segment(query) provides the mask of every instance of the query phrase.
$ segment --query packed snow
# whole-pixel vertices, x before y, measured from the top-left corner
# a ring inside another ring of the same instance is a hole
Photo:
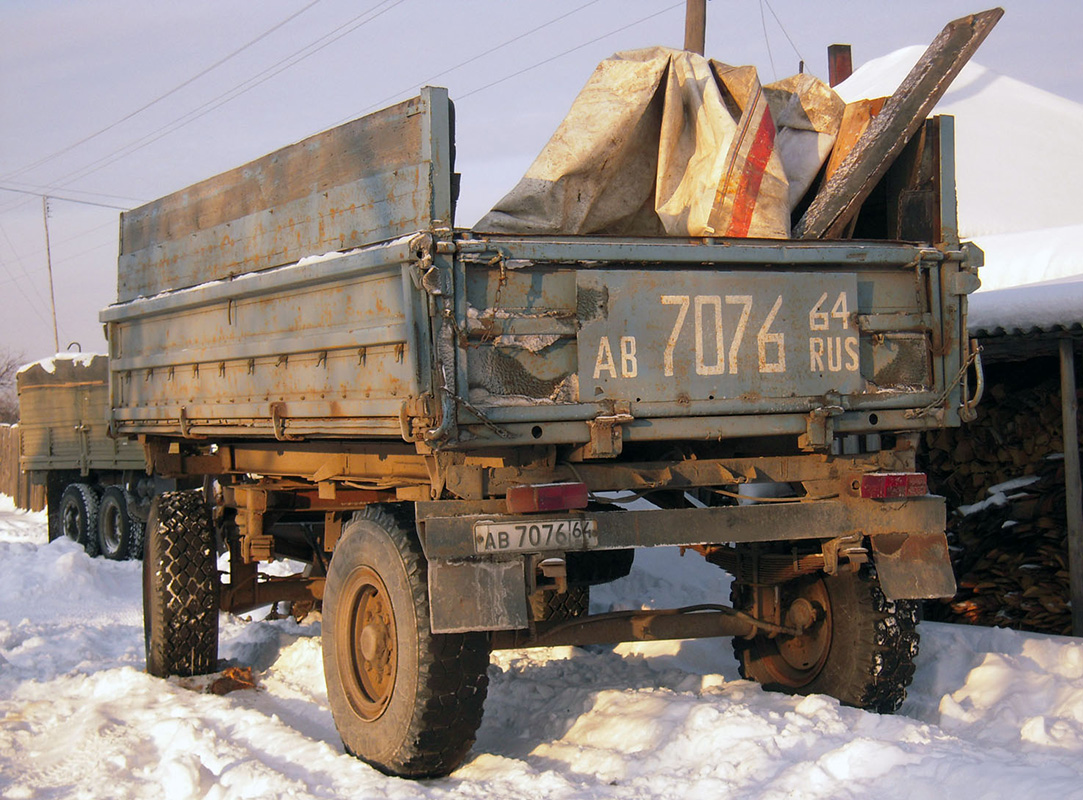
[[[91,559],[70,540],[47,543],[45,516],[17,511],[0,496],[0,797],[7,798],[444,798],[1012,798],[1032,797],[1083,798],[1083,641],[1002,630],[921,623],[922,653],[909,698],[897,716],[883,716],[844,707],[826,696],[794,697],[768,693],[739,677],[727,640],[510,651],[493,654],[486,714],[475,747],[463,766],[446,779],[416,782],[387,777],[345,754],[332,723],[322,676],[318,622],[222,620],[222,658],[255,668],[259,687],[220,696],[198,692],[189,681],[155,679],[144,673],[139,564]],[[698,557],[668,550],[640,551],[632,575],[593,593],[598,608],[679,605],[728,594],[725,575]]]

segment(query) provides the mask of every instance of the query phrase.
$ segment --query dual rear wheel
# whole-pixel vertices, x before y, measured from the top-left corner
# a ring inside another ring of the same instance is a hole
[[[81,545],[91,557],[100,555],[113,560],[137,559],[142,557],[144,530],[142,521],[131,512],[136,502],[132,495],[121,486],[102,487],[85,483],[68,484],[62,493],[56,518],[56,530],[50,532],[53,537],[64,536]]]

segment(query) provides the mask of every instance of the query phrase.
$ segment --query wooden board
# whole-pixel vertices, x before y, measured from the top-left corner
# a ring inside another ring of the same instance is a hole
[[[793,231],[794,238],[838,238],[842,236],[862,204],[976,50],[1004,13],[1002,9],[997,8],[956,20],[948,24],[932,43],[853,148],[830,180],[825,183]]]
[[[118,302],[295,262],[303,257],[350,249],[436,226],[451,226],[450,108],[445,89],[426,88],[420,96],[324,132],[121,215]]]

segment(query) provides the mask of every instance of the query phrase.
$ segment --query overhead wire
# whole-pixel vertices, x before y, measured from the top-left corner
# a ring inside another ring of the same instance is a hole
[[[775,21],[797,56],[800,62],[808,63],[797,47],[782,21],[773,8],[768,0],[761,0],[761,18],[762,16],[762,8],[765,4],[773,17]]]
[[[23,287],[24,282],[28,283],[38,297],[38,300],[43,307],[47,302],[38,289],[30,273],[25,269],[5,227],[0,222],[0,231],[16,261],[22,270],[22,277],[16,275],[5,259],[0,259],[0,264],[10,277],[11,281],[30,306],[44,323],[51,326],[50,320],[44,316],[38,305],[32,300]]]
[[[669,12],[676,8],[686,6],[686,0],[682,0],[656,12],[620,27],[614,30],[556,54],[517,71],[458,96],[457,100],[461,100],[519,76],[551,62],[636,26],[656,17]]]
[[[10,186],[0,185],[0,191],[8,192],[39,197],[45,197],[79,204],[119,210],[123,211],[128,210],[131,206],[121,206],[63,196],[55,193],[43,191],[22,189]]]
[[[772,72],[772,80],[777,80],[778,76],[773,57],[772,50],[766,23],[766,16],[764,12],[764,8],[765,0],[760,0],[759,6],[762,28],[769,61]]]
[[[79,195],[125,201],[132,203],[141,204],[143,200],[126,195],[121,195],[110,193],[68,188],[64,189],[57,187],[36,185],[20,181],[6,181],[7,184],[12,185],[16,189],[20,189],[33,194],[54,196],[60,192],[72,192]]]
[[[168,124],[55,181],[73,181],[93,173],[179,129],[270,79],[393,9],[406,0],[383,0],[377,4],[229,90],[204,103]],[[461,95],[460,100],[479,93],[680,7],[685,2],[676,2],[660,10],[502,77]],[[320,0],[314,1],[240,48],[176,87],[106,128],[66,148],[65,152],[115,127],[219,66],[309,9]],[[571,10],[429,77],[424,82],[438,78],[525,38],[591,6],[601,0],[590,0]],[[60,196],[54,191],[49,191],[49,197],[111,208],[121,207]],[[40,196],[44,193],[0,186],[18,192]],[[362,113],[394,97],[390,95],[366,108]],[[82,194],[96,194],[79,190],[69,190]],[[66,261],[77,256],[69,256],[61,261]],[[100,249],[101,245],[84,252]]]
[[[193,83],[234,58],[241,53],[253,46],[318,4],[322,0],[313,0],[299,10],[291,14],[248,42],[174,87],[101,129],[78,140],[26,166],[0,176],[0,180],[8,180],[45,164],[98,137],[122,124]]]
[[[404,0],[383,0],[376,6],[344,23],[318,39],[275,63],[243,82],[209,100],[169,123],[92,162],[81,169],[67,174],[57,179],[56,183],[78,180],[120,160],[187,125],[272,78],[381,16],[406,1]]]
[[[358,114],[363,114],[380,107],[385,103],[407,92],[453,72],[532,35],[596,4],[602,0],[590,0],[573,9],[483,51],[454,65],[414,83],[409,86],[387,95],[373,102],[359,111],[334,123],[334,127],[352,119]]]

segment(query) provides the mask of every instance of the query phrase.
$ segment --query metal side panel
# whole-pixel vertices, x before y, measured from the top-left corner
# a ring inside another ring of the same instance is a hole
[[[398,436],[401,405],[428,389],[429,358],[424,297],[411,278],[412,250],[410,238],[386,244],[110,307],[101,314],[110,329],[113,423],[120,433],[272,437],[361,435]]]
[[[107,360],[104,356],[88,355],[50,360],[48,369],[40,363],[23,368],[17,377],[21,416],[20,427],[20,463],[23,470],[73,469],[86,470],[139,470],[144,468],[143,450],[136,442],[109,437],[108,412]]]
[[[294,262],[306,256],[343,250],[451,224],[451,113],[446,89],[426,87],[419,96],[316,135],[121,215],[118,296],[120,302]]]
[[[459,425],[470,427],[471,443],[520,440],[517,426],[532,426],[527,435],[537,443],[584,442],[583,424],[604,417],[622,427],[624,438],[650,438],[646,425],[661,439],[715,436],[696,421],[729,418],[737,425],[762,432],[767,426],[747,421],[819,413],[850,433],[929,428],[924,409],[939,413],[938,424],[953,424],[942,404],[960,367],[958,303],[942,305],[942,275],[956,273],[962,253],[947,254],[899,243],[803,244],[744,241],[638,240],[484,237],[470,234],[458,243],[456,313],[459,336],[459,395],[471,403],[460,405]],[[801,434],[809,420],[798,419],[786,432]],[[581,422],[578,432],[555,425]]]

